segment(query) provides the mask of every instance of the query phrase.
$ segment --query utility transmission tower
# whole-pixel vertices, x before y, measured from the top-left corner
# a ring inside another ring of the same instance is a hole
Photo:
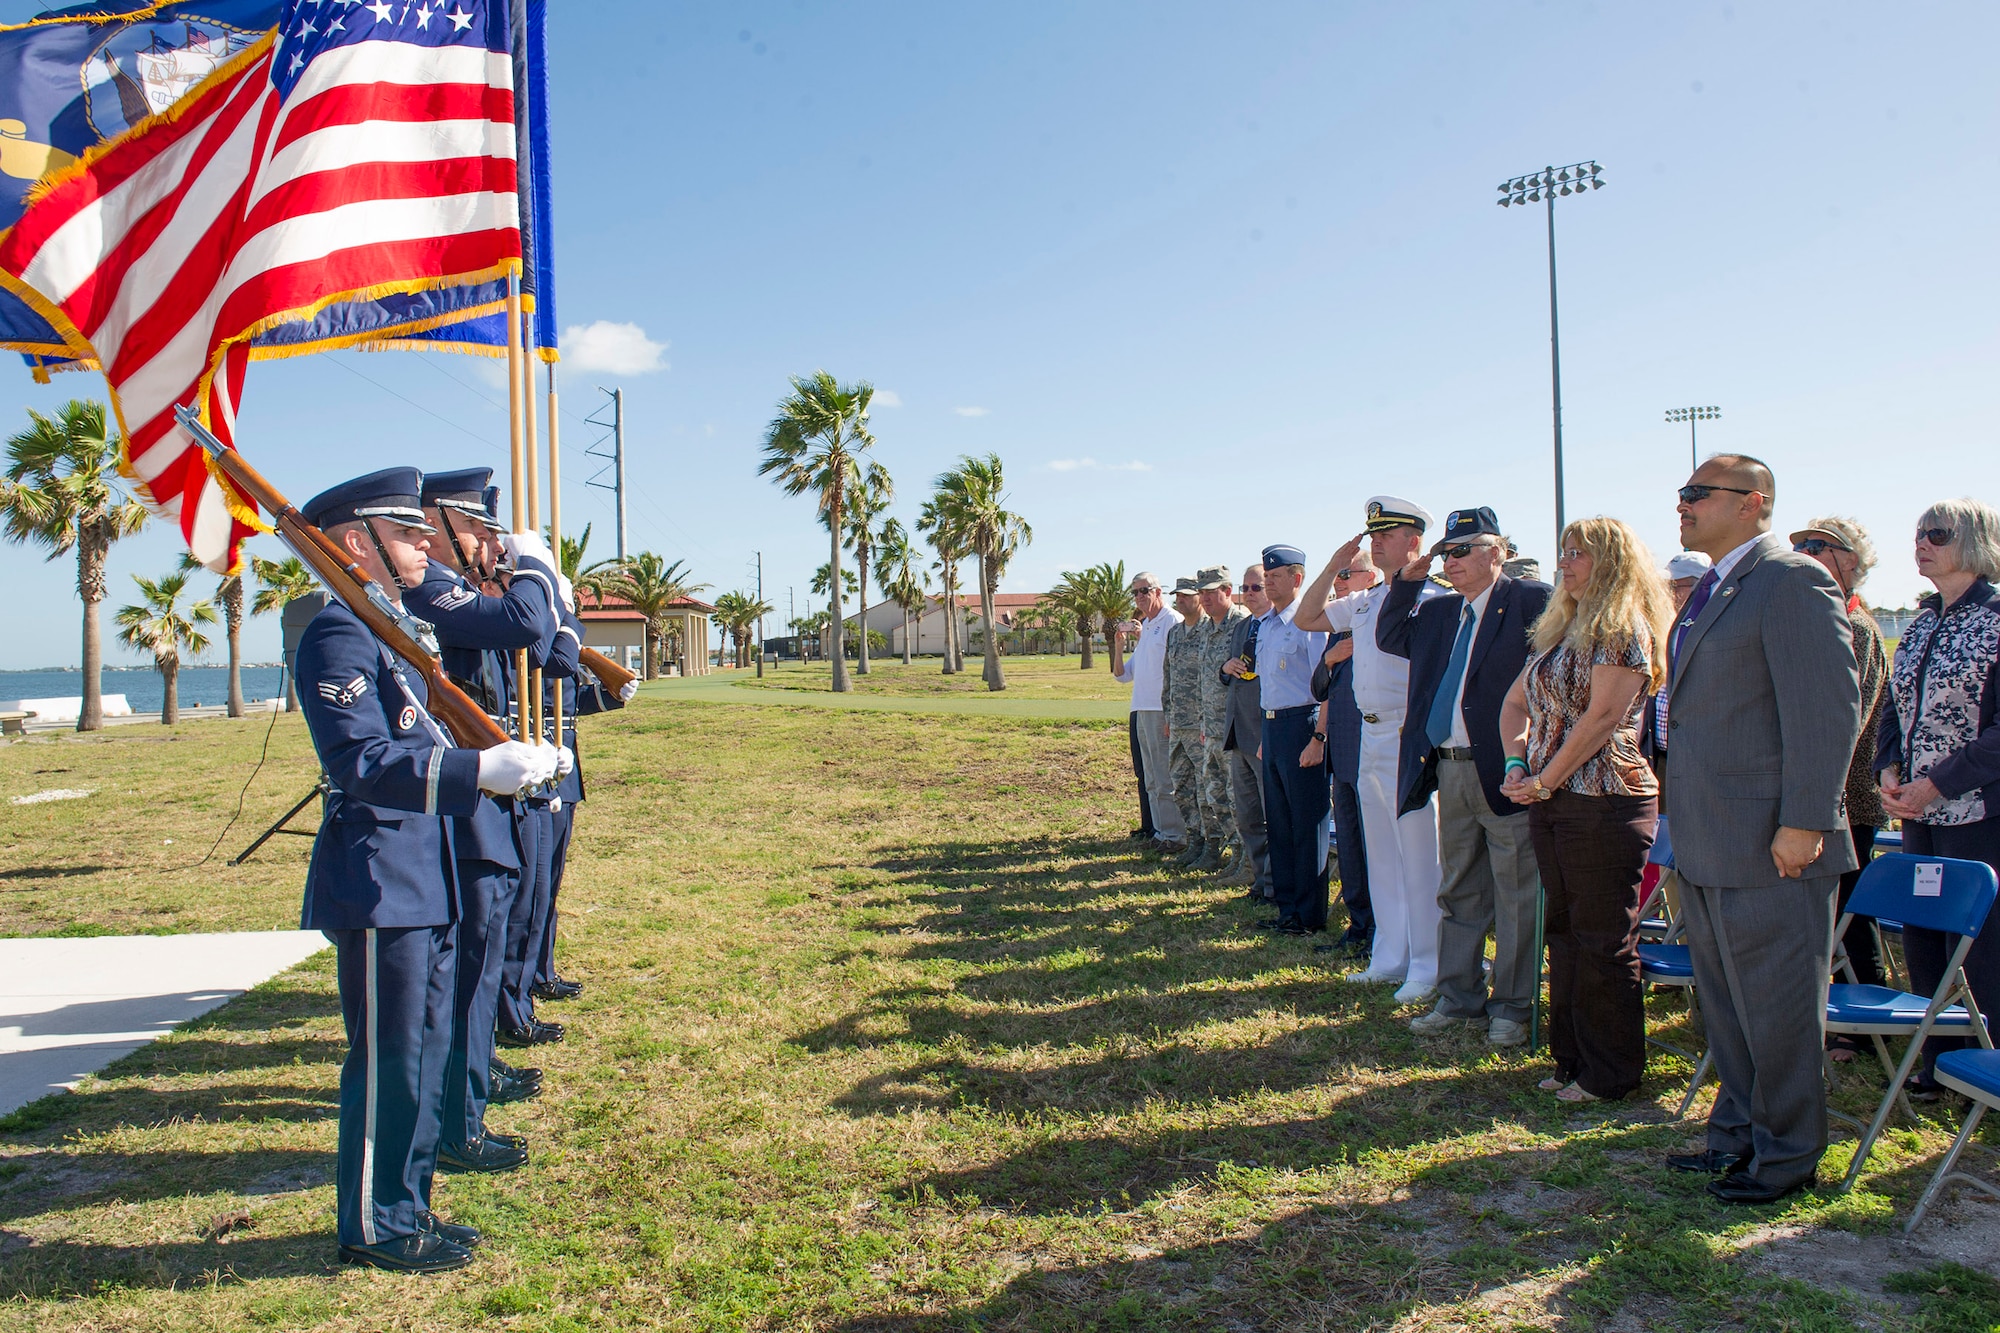
[[[586,418],[586,422],[608,433],[600,436],[585,449],[586,456],[603,460],[606,464],[587,480],[586,486],[615,491],[617,558],[622,561],[628,558],[628,532],[625,487],[625,468],[623,444],[624,426],[622,407],[622,390],[608,390],[599,385],[599,392],[606,393],[610,400]],[[599,415],[609,407],[611,420],[602,420]],[[608,471],[614,479],[609,484],[601,480]],[[610,452],[604,450],[608,443]]]

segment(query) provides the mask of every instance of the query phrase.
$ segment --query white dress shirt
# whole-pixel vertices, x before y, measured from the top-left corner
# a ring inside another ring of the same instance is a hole
[[[1167,634],[1180,620],[1179,614],[1164,607],[1157,615],[1140,623],[1138,638],[1116,679],[1132,685],[1130,711],[1161,711]]]
[[[1477,644],[1481,620],[1497,584],[1497,580],[1470,602],[1473,630],[1471,643],[1468,648],[1467,668],[1460,677],[1451,710],[1452,728],[1446,745],[1456,748],[1469,748],[1470,741],[1463,715],[1463,696],[1470,673],[1470,647]],[[1462,606],[1458,623],[1454,627],[1454,644],[1459,627],[1463,625],[1465,612]]]

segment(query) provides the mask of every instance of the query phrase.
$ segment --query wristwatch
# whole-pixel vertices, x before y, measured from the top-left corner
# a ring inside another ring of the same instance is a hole
[[[1313,739],[1323,744],[1327,741],[1326,733],[1318,731],[1313,732]]]

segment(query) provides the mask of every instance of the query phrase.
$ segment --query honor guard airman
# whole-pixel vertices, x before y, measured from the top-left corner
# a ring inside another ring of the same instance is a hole
[[[1240,844],[1231,795],[1228,754],[1225,745],[1230,715],[1231,679],[1221,671],[1230,654],[1235,629],[1249,614],[1234,601],[1231,572],[1227,564],[1202,569],[1197,576],[1197,596],[1203,613],[1199,657],[1199,692],[1202,762],[1199,778],[1199,801],[1207,850],[1194,869],[1221,869],[1225,852],[1234,847],[1236,856],[1226,883],[1252,883],[1242,873],[1247,867]]]
[[[1199,863],[1207,851],[1199,788],[1202,763],[1200,692],[1201,615],[1195,578],[1185,577],[1175,580],[1174,605],[1180,620],[1167,633],[1163,683],[1163,699],[1168,727],[1168,750],[1176,803],[1186,832],[1187,845],[1177,859],[1177,864],[1188,868]]]
[[[518,1078],[493,1066],[494,1040],[503,971],[507,921],[528,870],[538,863],[537,822],[516,817],[512,795],[481,799],[473,815],[452,821],[459,891],[458,978],[452,1057],[447,1073],[441,1164],[454,1171],[504,1171],[524,1165],[528,1157],[524,1142],[486,1130],[487,1105],[525,1099],[540,1092],[539,1071],[519,1071]],[[424,581],[405,596],[411,611],[433,624],[446,670],[474,701],[505,728],[514,696],[510,656],[519,649],[545,655],[557,631],[555,571],[533,554],[521,554],[504,592],[486,593],[500,555],[501,525],[486,512],[483,499],[491,468],[426,473],[421,498],[427,519],[439,530]]]
[[[577,811],[586,794],[575,726],[575,718],[622,708],[636,693],[637,681],[628,682],[620,692],[607,689],[579,661],[584,629],[574,613],[573,594],[566,591],[560,626],[545,671],[545,716],[551,711],[560,691],[564,735],[562,743],[574,760],[559,782],[560,809],[555,810],[547,906],[530,930],[536,942],[534,971],[530,992],[534,998],[551,1001],[573,999],[583,991],[582,983],[562,977],[555,963],[559,898]]]
[[[1404,568],[1424,544],[1424,535],[1434,522],[1430,512],[1412,502],[1386,494],[1368,500],[1364,531],[1341,547],[1302,598],[1300,618],[1320,627],[1353,633],[1353,689],[1362,724],[1357,787],[1365,841],[1370,901],[1376,923],[1370,966],[1347,977],[1357,983],[1396,982],[1398,1003],[1417,1003],[1435,995],[1439,971],[1440,872],[1437,812],[1434,798],[1405,814],[1398,803],[1403,731],[1408,697],[1409,660],[1385,652],[1378,643],[1379,616],[1391,589],[1388,583],[1328,601],[1335,577],[1368,543],[1374,566],[1388,574]],[[1417,591],[1418,602],[1439,594],[1427,581]]]
[[[1303,763],[1317,723],[1318,703],[1312,692],[1312,672],[1324,651],[1326,635],[1295,624],[1306,555],[1296,547],[1280,544],[1266,547],[1262,554],[1269,610],[1260,618],[1256,640],[1256,669],[1264,720],[1262,739],[1265,808],[1275,917],[1261,924],[1287,934],[1308,934],[1325,930],[1328,906],[1328,876],[1325,853],[1329,790],[1322,735],[1318,763]]]
[[[336,1190],[339,1257],[344,1262],[404,1271],[436,1271],[464,1266],[479,1233],[443,1222],[430,1210],[455,997],[456,873],[449,818],[472,816],[484,793],[511,793],[553,775],[553,752],[514,741],[483,751],[460,747],[428,711],[425,679],[406,667],[341,601],[333,600],[310,622],[296,654],[297,690],[316,751],[331,786],[307,874],[302,927],[323,931],[336,947],[338,984],[349,1049],[341,1074]],[[395,602],[422,582],[434,532],[420,510],[421,473],[394,467],[334,487],[303,506],[303,513]]]

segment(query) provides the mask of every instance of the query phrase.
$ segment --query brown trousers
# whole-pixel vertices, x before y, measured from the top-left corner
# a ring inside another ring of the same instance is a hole
[[[1530,807],[1530,831],[1546,896],[1545,930],[1550,980],[1549,1040],[1559,1076],[1604,1099],[1624,1098],[1639,1089],[1645,1066],[1643,991],[1638,950],[1642,874],[1657,826],[1657,799],[1652,796],[1586,796],[1560,789],[1549,800]]]

